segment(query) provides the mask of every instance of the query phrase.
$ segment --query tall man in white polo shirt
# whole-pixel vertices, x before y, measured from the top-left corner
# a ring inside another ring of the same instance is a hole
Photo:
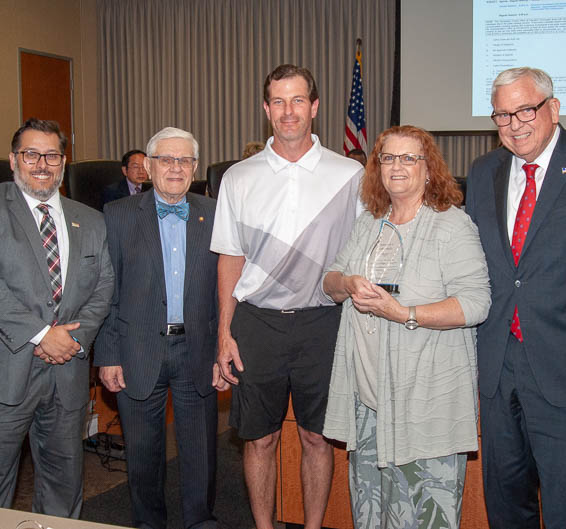
[[[329,381],[340,311],[322,292],[320,279],[324,268],[331,263],[349,235],[356,216],[358,185],[363,169],[360,164],[323,148],[317,136],[311,134],[312,120],[317,114],[319,103],[315,81],[308,70],[291,65],[281,65],[267,76],[264,86],[264,109],[274,131],[264,151],[231,167],[222,180],[210,249],[219,253],[218,286],[220,309],[218,365],[215,382],[219,390],[234,384],[230,422],[247,441],[244,452],[244,470],[257,529],[273,528],[276,473],[275,451],[291,392],[303,451],[301,476],[303,485],[306,529],[320,528],[327,503],[333,469],[333,450],[321,435],[327,399]]]

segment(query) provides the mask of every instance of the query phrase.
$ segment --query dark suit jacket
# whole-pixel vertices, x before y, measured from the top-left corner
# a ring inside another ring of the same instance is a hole
[[[127,183],[127,179],[124,178],[118,182],[109,185],[103,188],[102,193],[102,206],[109,202],[122,198],[130,196],[129,188]],[[145,183],[145,181],[142,185],[142,193],[152,188],[151,184]]]
[[[95,349],[95,366],[122,366],[127,387],[125,391],[131,398],[142,400],[148,397],[154,389],[166,350],[167,300],[161,242],[153,190],[111,203],[104,208],[109,237],[109,250],[116,273],[116,284],[111,311],[98,336]],[[217,255],[209,250],[216,200],[188,192],[187,199],[190,205],[190,213],[186,233],[186,260],[184,286],[184,317],[185,335],[190,361],[191,376],[199,393],[204,396],[211,393],[212,367],[215,359],[217,336],[217,297],[216,293]]]
[[[478,353],[480,392],[490,398],[497,390],[515,305],[518,309],[526,353],[537,383],[547,401],[556,406],[566,406],[566,148],[566,133],[560,126],[560,135],[542,185],[518,266],[514,265],[507,229],[507,193],[512,154],[503,147],[475,160],[468,177],[466,210],[479,227],[480,238],[487,258],[492,292],[492,306],[487,320],[478,328]]]
[[[9,405],[19,405],[24,399],[32,366],[34,345],[28,341],[54,320],[52,294],[45,253],[35,220],[21,192],[14,183],[2,183],[0,187],[0,305],[0,402]],[[69,258],[66,280],[58,317],[60,323],[81,322],[80,328],[71,333],[88,353],[99,327],[109,310],[114,281],[106,240],[106,229],[101,213],[77,202],[61,197],[69,238]],[[58,394],[64,407],[69,410],[78,409],[87,402],[89,391],[88,379],[89,361],[84,354],[63,365],[49,367],[56,371],[56,383]]]

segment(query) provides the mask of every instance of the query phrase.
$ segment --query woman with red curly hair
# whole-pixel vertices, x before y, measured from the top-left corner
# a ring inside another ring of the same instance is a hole
[[[355,528],[459,528],[467,452],[477,450],[477,371],[474,327],[486,319],[490,305],[490,289],[486,262],[475,225],[461,208],[462,194],[447,167],[431,135],[418,127],[404,126],[387,129],[377,139],[362,182],[361,198],[367,210],[360,216],[345,247],[324,277],[323,289],[330,298],[344,306],[336,348],[324,432],[324,436],[346,442],[350,455],[350,487]]]

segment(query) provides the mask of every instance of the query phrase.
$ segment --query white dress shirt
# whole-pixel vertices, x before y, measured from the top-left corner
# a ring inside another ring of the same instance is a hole
[[[508,186],[507,213],[507,224],[509,241],[512,241],[513,231],[518,207],[526,186],[526,174],[522,167],[527,162],[523,159],[513,155]],[[552,154],[557,143],[560,131],[557,126],[553,136],[545,149],[533,163],[539,165],[535,173],[536,194],[537,200],[539,195]]]
[[[40,204],[47,204],[49,207],[49,212],[54,221],[57,233],[57,240],[59,252],[61,272],[62,292],[64,292],[69,256],[69,238],[59,192],[58,191],[46,201],[41,201],[34,198],[23,192],[23,195],[31,211],[39,231],[43,213],[36,207]],[[51,327],[48,325],[29,341],[37,346]]]

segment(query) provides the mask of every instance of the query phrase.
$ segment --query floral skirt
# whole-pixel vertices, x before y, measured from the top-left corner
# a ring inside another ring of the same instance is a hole
[[[357,451],[350,453],[350,491],[355,529],[458,529],[460,524],[462,497],[465,478],[467,456],[463,454],[455,454],[437,458],[421,459],[399,466],[391,464],[384,468],[378,468],[377,463],[376,438],[376,412],[358,401],[356,413]]]

